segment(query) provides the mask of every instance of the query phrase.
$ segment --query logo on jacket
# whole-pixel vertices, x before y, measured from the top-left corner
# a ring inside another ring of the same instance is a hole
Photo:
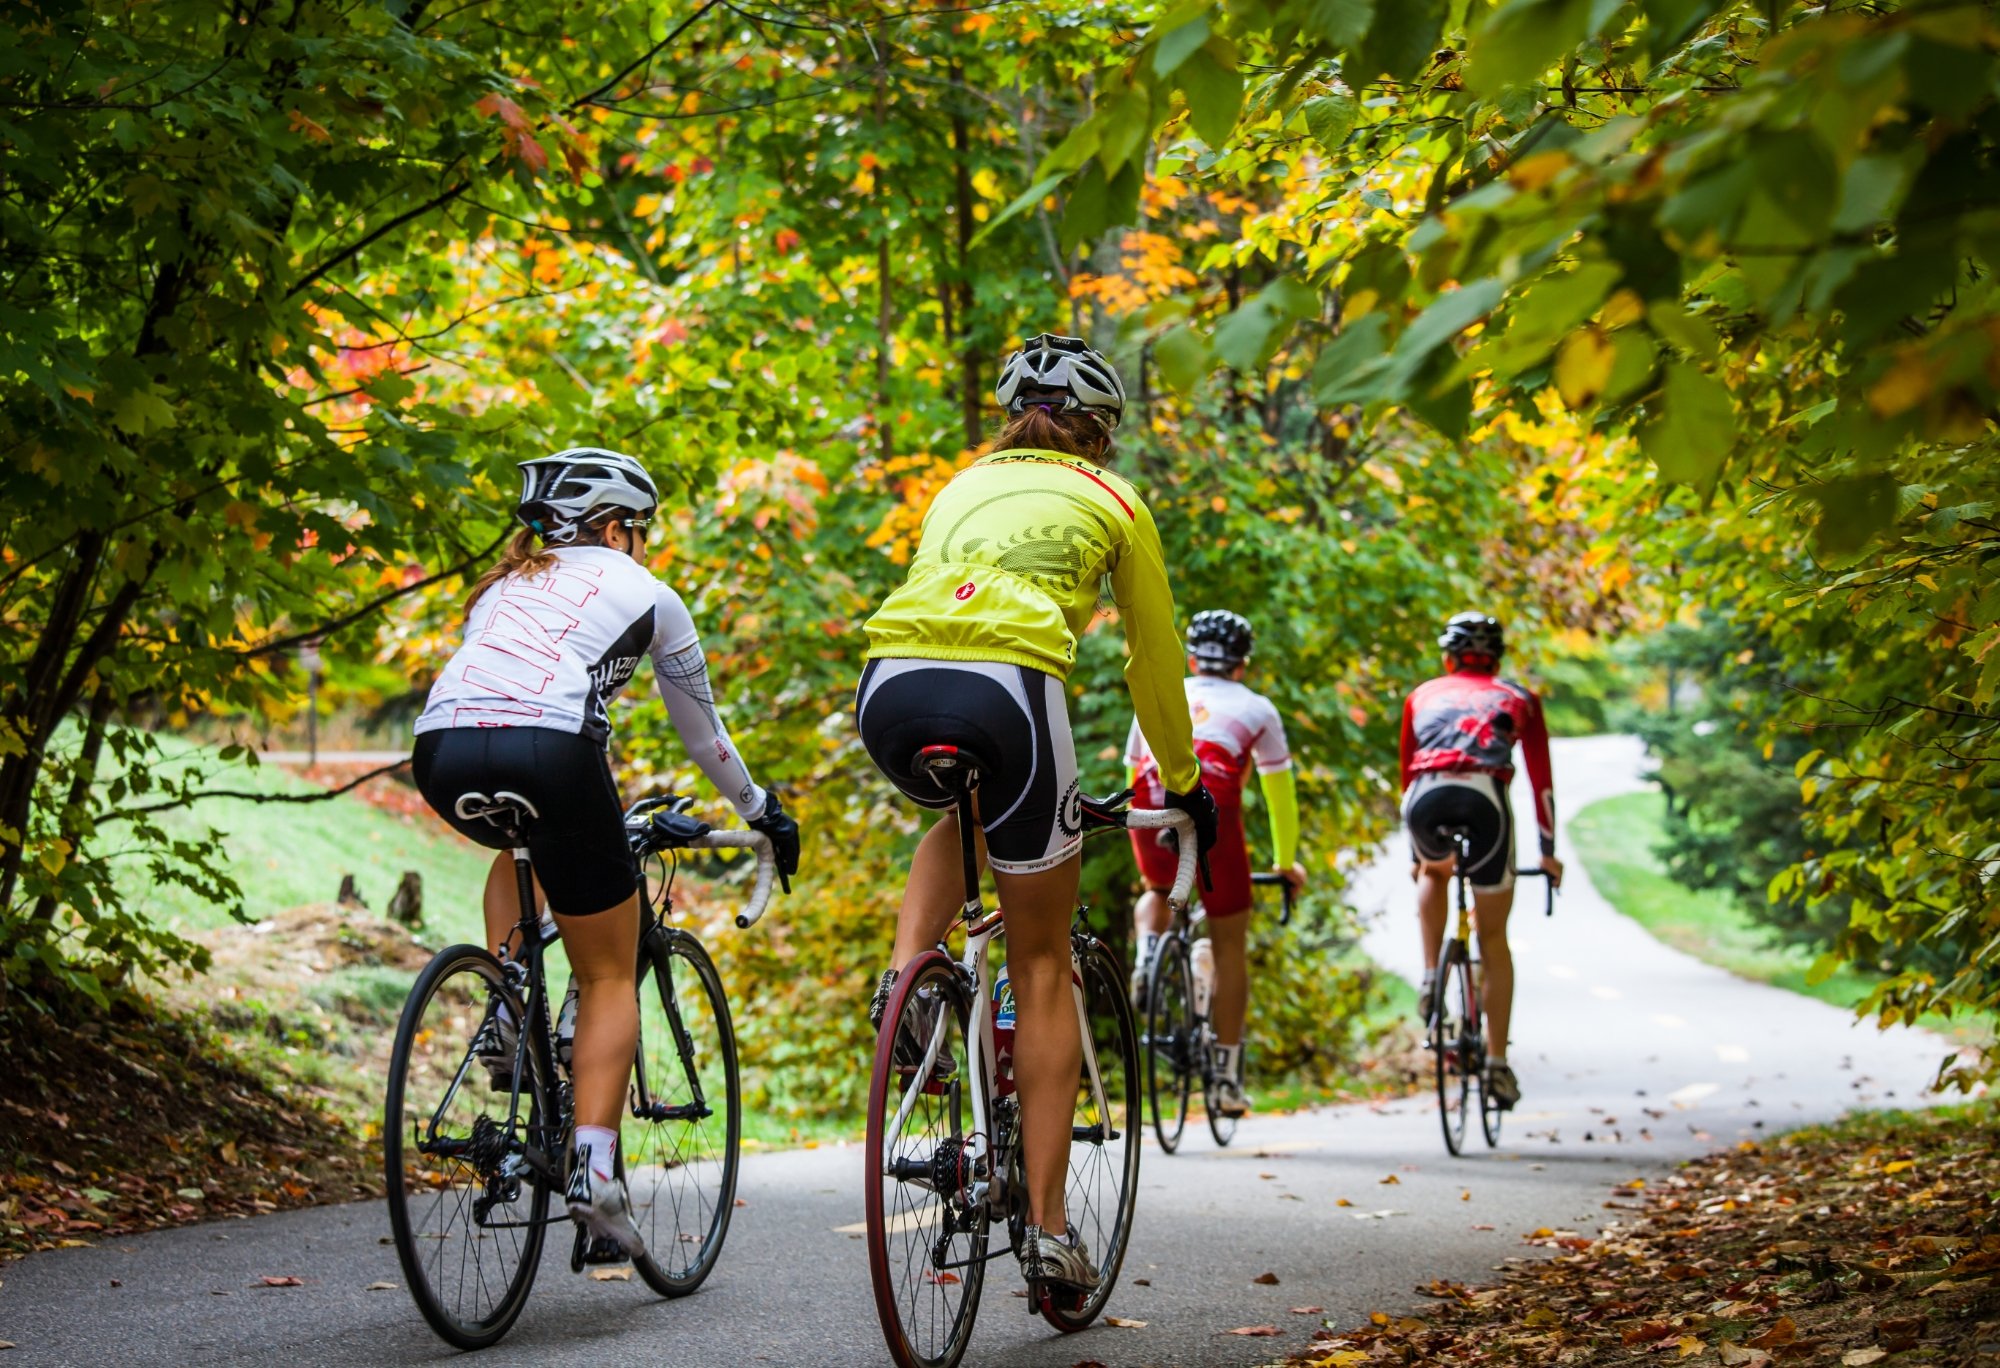
[[[969,580],[957,588],[954,593],[954,598],[961,602],[968,600],[976,591],[976,583]]]

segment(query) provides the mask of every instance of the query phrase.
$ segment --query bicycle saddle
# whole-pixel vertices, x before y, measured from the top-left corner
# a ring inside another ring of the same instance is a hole
[[[454,802],[454,812],[462,821],[485,820],[518,841],[530,821],[539,818],[539,811],[528,799],[510,791],[500,790],[491,795],[475,792],[464,793]]]
[[[962,746],[937,744],[924,746],[918,750],[911,764],[913,770],[927,774],[942,790],[955,791],[961,787],[976,787],[981,776],[995,772],[976,752]]]

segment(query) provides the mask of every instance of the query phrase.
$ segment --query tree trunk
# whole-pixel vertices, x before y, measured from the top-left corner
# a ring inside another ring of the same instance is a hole
[[[957,234],[957,291],[960,351],[960,384],[965,448],[978,447],[982,437],[979,341],[970,322],[974,306],[974,289],[969,247],[975,233],[969,128],[962,106],[955,104],[951,121],[951,137],[955,166],[955,211]],[[963,70],[955,66],[951,73],[954,91],[963,84]]]
[[[61,816],[61,835],[70,841],[73,849],[81,849],[82,835],[78,828],[78,816],[89,801],[112,699],[110,686],[100,683],[93,694],[76,766]],[[53,894],[44,894],[37,902],[31,915],[32,922],[45,922],[55,915],[58,901]]]

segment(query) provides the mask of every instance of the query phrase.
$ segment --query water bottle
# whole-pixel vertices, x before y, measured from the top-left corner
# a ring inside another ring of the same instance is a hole
[[[1191,950],[1191,965],[1194,982],[1193,987],[1194,1009],[1197,1016],[1207,1018],[1214,982],[1214,959],[1211,941],[1206,936],[1195,941]]]
[[[1016,1020],[1016,1004],[1007,968],[1004,964],[999,971],[993,990],[993,1016],[997,1095],[1005,1097],[1015,1091],[1012,1066],[1012,1050]]]
[[[571,1066],[579,995],[573,973],[569,978],[565,995],[560,1008],[556,1026],[556,1057],[561,1067],[567,1071]]]

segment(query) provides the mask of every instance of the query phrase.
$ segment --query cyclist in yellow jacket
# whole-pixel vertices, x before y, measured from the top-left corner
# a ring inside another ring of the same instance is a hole
[[[1028,1281],[1089,1290],[1100,1274],[1067,1218],[1063,1202],[1082,1044],[1070,994],[1069,930],[1079,884],[1080,798],[1064,686],[1107,580],[1131,653],[1124,673],[1140,725],[1158,759],[1167,804],[1193,816],[1203,851],[1215,840],[1215,807],[1200,779],[1183,690],[1175,611],[1155,524],[1134,486],[1101,466],[1123,411],[1123,387],[1109,362],[1079,339],[1049,334],[1033,338],[1005,362],[995,396],[1009,417],[993,452],[957,475],[930,506],[909,575],[865,625],[870,643],[855,705],[859,736],[875,764],[915,803],[943,811],[953,800],[913,765],[920,748],[958,744],[997,767],[976,790],[983,850],[1007,913],[1008,970],[1018,1008],[1013,1067],[1020,1101],[1030,1223],[1019,1251]],[[902,901],[891,969],[883,975],[870,1012],[878,1027],[898,969],[944,937],[965,896],[956,815],[948,810],[919,843]]]

